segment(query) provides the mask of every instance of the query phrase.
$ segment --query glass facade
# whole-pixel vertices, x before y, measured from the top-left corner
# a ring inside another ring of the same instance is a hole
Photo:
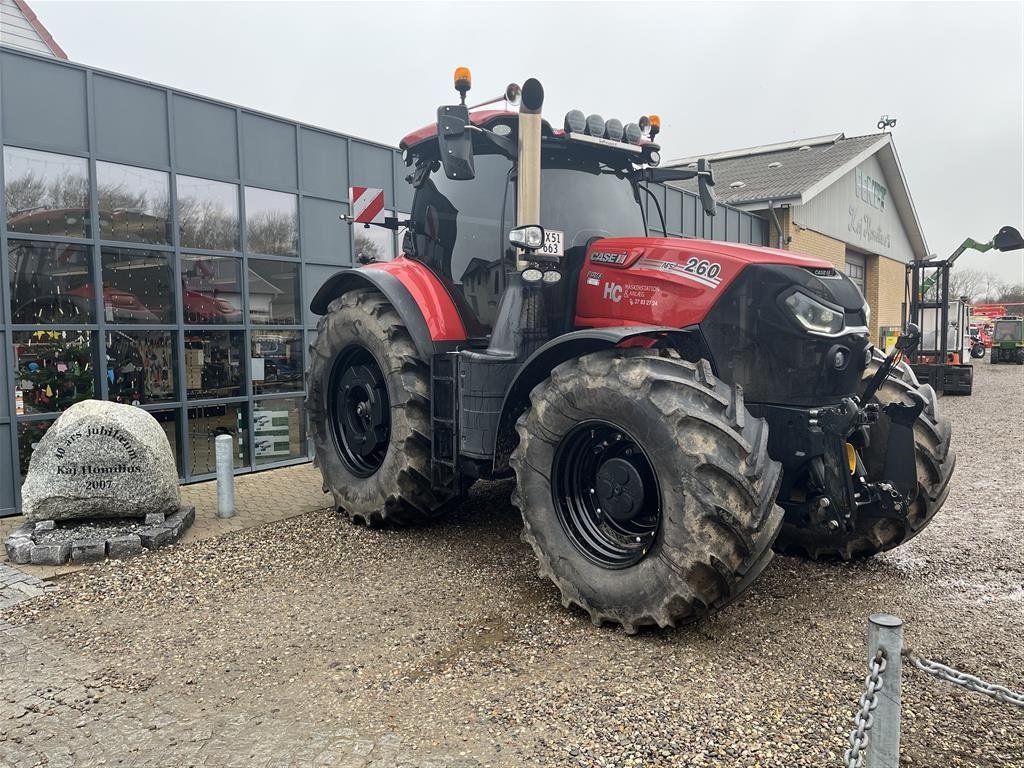
[[[210,478],[214,471],[214,438],[229,433],[235,440],[235,470],[244,472],[308,460],[310,451],[303,400],[306,351],[316,332],[316,318],[307,307],[325,279],[364,256],[388,261],[398,252],[402,236],[377,227],[353,227],[341,221],[352,184],[384,188],[387,211],[409,211],[412,189],[401,180],[408,171],[395,149],[62,61],[44,60],[3,48],[0,67],[13,58],[21,75],[0,90],[3,195],[0,234],[0,479],[13,478],[0,484],[0,516],[14,513],[32,449],[62,409],[87,398],[137,404],[154,415],[166,433],[184,482]],[[54,120],[40,105],[62,105],[62,120]]]

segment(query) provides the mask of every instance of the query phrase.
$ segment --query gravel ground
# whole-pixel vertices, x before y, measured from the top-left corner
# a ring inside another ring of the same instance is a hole
[[[431,753],[461,754],[491,766],[838,766],[865,671],[865,621],[871,612],[894,612],[906,621],[906,643],[922,654],[1015,688],[1024,690],[1024,460],[1024,369],[976,364],[974,396],[942,399],[939,406],[953,419],[958,465],[947,504],[927,530],[899,550],[860,563],[824,564],[777,557],[743,600],[695,627],[627,636],[615,628],[593,628],[581,613],[563,610],[551,585],[538,579],[532,555],[519,540],[519,514],[508,504],[509,483],[480,484],[465,504],[435,528],[410,531],[378,531],[352,526],[327,511],[91,569],[63,579],[60,591],[17,605],[5,618],[97,661],[105,688],[171,702],[179,722],[196,724],[210,711],[298,724],[350,728],[369,739],[394,733],[413,764],[428,765]],[[1024,768],[1024,712],[907,670],[903,674],[903,764],[918,766],[991,766]]]

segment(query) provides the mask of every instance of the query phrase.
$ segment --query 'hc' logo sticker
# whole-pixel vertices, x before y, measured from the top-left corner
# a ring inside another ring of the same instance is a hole
[[[604,287],[603,298],[607,300],[610,299],[612,302],[619,303],[622,297],[623,289],[621,285],[613,283],[606,283]]]

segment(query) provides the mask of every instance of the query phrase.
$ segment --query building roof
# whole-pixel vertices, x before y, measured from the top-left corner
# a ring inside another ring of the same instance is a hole
[[[665,163],[665,167],[695,165],[698,157],[706,157],[711,163],[715,179],[714,191],[717,201],[748,210],[765,208],[767,203],[803,205],[847,174],[870,156],[876,155],[889,183],[895,205],[917,258],[927,258],[928,252],[922,229],[890,133],[882,133],[851,137],[838,133],[799,140],[679,159]],[[698,191],[695,179],[683,182],[669,182],[674,186],[693,192]]]
[[[47,55],[66,60],[68,57],[33,11],[26,0],[0,0],[0,43],[30,51],[37,54]]]

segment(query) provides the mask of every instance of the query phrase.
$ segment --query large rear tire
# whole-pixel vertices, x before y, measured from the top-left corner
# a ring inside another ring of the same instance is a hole
[[[926,401],[914,427],[918,487],[916,497],[910,505],[905,523],[885,518],[860,518],[851,533],[829,534],[785,523],[775,547],[778,552],[817,559],[848,559],[868,557],[901,545],[914,537],[924,529],[942,506],[948,494],[948,485],[955,465],[956,453],[950,449],[951,429],[948,419],[939,416],[937,398],[931,385],[920,385],[910,366],[905,364],[898,365],[891,377],[884,383],[872,401],[884,406],[892,401],[911,405],[910,391],[916,392]],[[871,429],[871,444],[860,453],[870,481],[883,480],[889,418],[882,412],[878,421]],[[862,388],[866,387],[884,358],[877,350],[862,379]]]
[[[563,605],[583,608],[594,623],[615,622],[631,634],[644,625],[672,626],[694,621],[737,598],[770,561],[783,513],[774,503],[781,476],[781,466],[767,456],[768,425],[745,411],[741,390],[715,379],[707,362],[695,364],[644,350],[608,350],[562,363],[531,394],[531,406],[518,422],[519,443],[510,460],[518,481],[513,500],[524,516],[523,537],[538,557],[541,575],[551,579],[560,590]]]
[[[351,291],[331,302],[327,313],[319,321],[317,338],[310,348],[311,358],[307,400],[317,464],[322,472],[324,491],[331,493],[339,510],[347,512],[354,521],[374,525],[386,524],[409,525],[427,522],[443,511],[444,503],[430,488],[429,363],[421,359],[401,318],[384,296],[375,290],[366,288]]]

